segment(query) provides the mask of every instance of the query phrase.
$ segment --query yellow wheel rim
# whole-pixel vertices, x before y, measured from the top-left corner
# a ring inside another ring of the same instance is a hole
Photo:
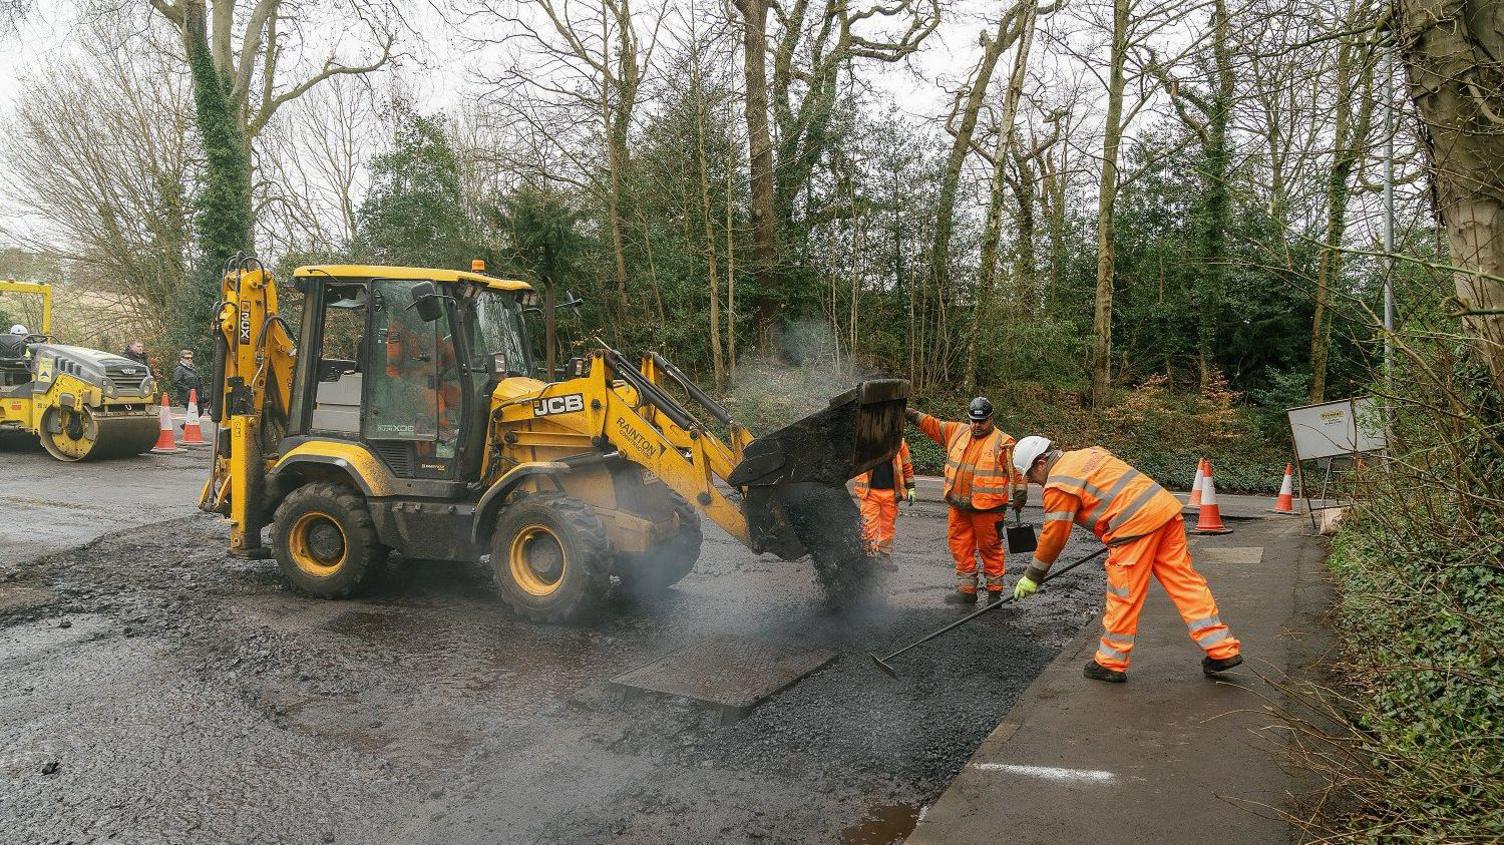
[[[88,419],[85,413],[77,410],[60,406],[50,410],[58,417],[59,430],[56,434],[46,432],[44,427],[43,437],[53,454],[63,460],[79,460],[87,456],[94,446],[94,440],[88,437]]]
[[[558,536],[545,525],[532,525],[518,532],[510,544],[508,555],[509,569],[513,582],[530,595],[544,597],[555,593],[563,583],[568,564],[564,547]]]
[[[289,552],[294,563],[301,571],[316,577],[327,577],[337,572],[348,559],[348,539],[341,525],[330,515],[317,511],[311,511],[301,515],[295,522],[289,535]]]

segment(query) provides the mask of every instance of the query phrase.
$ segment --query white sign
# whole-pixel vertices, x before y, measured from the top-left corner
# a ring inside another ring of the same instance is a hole
[[[1301,461],[1384,450],[1387,446],[1380,406],[1371,398],[1363,397],[1289,409],[1287,413],[1297,457]]]

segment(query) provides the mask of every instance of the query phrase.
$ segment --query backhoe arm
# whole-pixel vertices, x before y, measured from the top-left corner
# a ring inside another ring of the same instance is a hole
[[[279,316],[276,289],[271,274],[253,257],[234,260],[221,279],[221,298],[213,323],[215,351],[213,376],[215,387],[210,413],[217,430],[214,464],[199,503],[202,510],[224,514],[232,520],[230,554],[249,557],[267,556],[259,535],[267,520],[264,498],[266,470],[288,425],[295,344],[285,321]]]

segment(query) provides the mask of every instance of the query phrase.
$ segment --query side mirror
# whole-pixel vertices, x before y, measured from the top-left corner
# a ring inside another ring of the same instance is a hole
[[[434,282],[424,281],[414,285],[412,289],[412,307],[416,308],[419,317],[425,322],[433,323],[439,320],[443,314],[442,302]]]

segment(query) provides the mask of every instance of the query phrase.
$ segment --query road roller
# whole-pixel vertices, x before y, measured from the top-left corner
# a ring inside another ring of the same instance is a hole
[[[56,343],[51,334],[51,285],[0,280],[0,293],[40,298],[40,331],[4,338],[0,345],[0,431],[22,431],[37,435],[44,448],[58,460],[68,461],[137,455],[152,449],[159,434],[159,410],[152,400],[157,388],[149,368],[135,361],[93,349]]]

